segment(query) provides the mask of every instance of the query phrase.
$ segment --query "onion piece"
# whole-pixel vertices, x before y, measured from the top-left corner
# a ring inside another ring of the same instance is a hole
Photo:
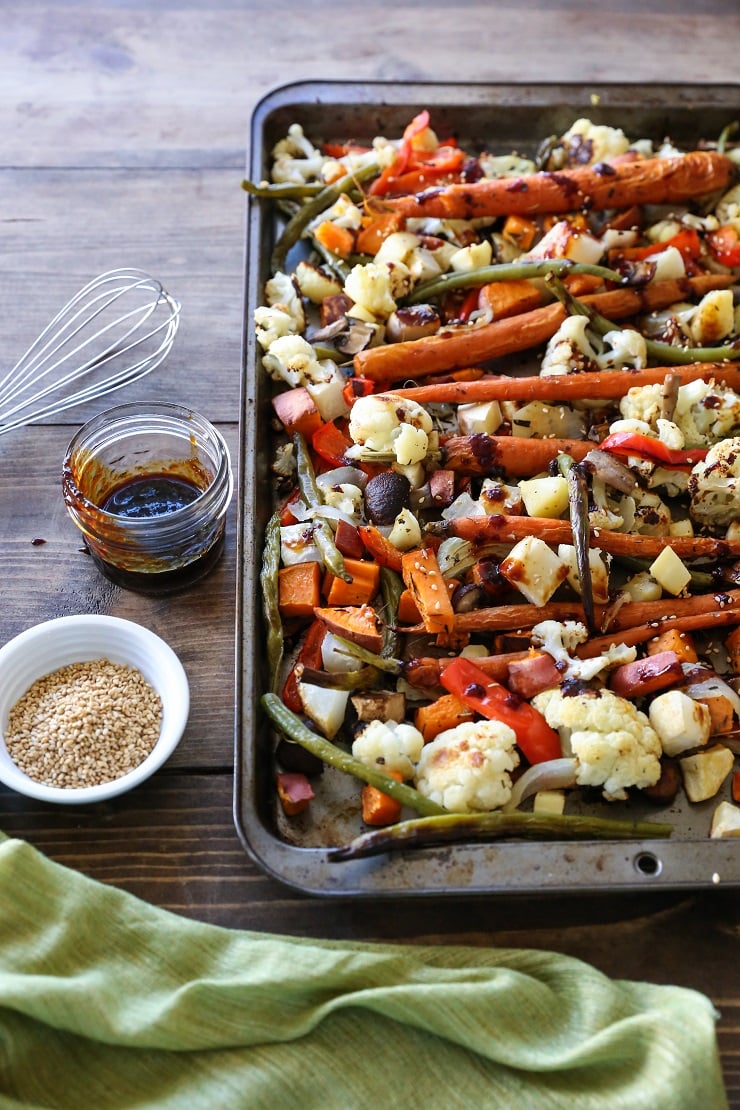
[[[551,790],[576,786],[577,759],[570,757],[563,757],[532,765],[514,783],[510,799],[502,808],[505,813],[518,809],[522,802],[532,795],[542,790]]]
[[[310,521],[319,518],[337,522],[341,520],[353,527],[357,527],[358,519],[334,506],[323,505],[312,508],[307,507],[304,502],[299,500],[290,504],[290,511],[298,522]]]
[[[367,484],[368,478],[367,474],[359,468],[350,466],[342,466],[323,473],[316,476],[316,483],[320,488],[325,487],[331,488],[338,485],[347,484],[354,485],[363,490]]]
[[[637,483],[635,475],[630,468],[607,452],[597,449],[593,449],[587,453],[581,464],[608,485],[626,494],[632,493]]]

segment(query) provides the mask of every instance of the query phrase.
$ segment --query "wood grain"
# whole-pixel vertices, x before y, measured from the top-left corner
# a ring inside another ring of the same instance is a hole
[[[0,0],[0,298],[0,352],[10,366],[66,298],[99,271],[118,266],[140,266],[157,276],[183,304],[181,329],[168,362],[136,388],[136,398],[163,398],[191,404],[220,425],[237,459],[242,334],[244,197],[239,185],[244,172],[250,113],[264,93],[280,84],[307,79],[454,81],[618,81],[734,84],[740,14],[736,0],[685,0],[647,5],[635,0],[593,0],[587,5],[533,0],[499,3],[439,0],[313,2],[309,19],[297,0],[276,7],[271,0],[188,0],[24,3]],[[687,985],[709,994],[720,1012],[719,1039],[730,1105],[740,1110],[740,996],[736,971],[740,926],[736,891],[562,897],[339,902],[303,896],[264,876],[246,853],[232,820],[236,499],[230,510],[225,556],[212,576],[191,592],[166,598],[144,598],[114,587],[96,572],[62,503],[59,470],[66,445],[79,424],[102,406],[92,403],[54,423],[0,437],[0,643],[42,619],[73,612],[109,612],[139,621],[166,638],[182,658],[191,684],[192,710],[184,740],[166,768],[135,793],[89,809],[44,806],[0,787],[0,828],[35,845],[53,859],[183,916],[225,926],[319,937],[530,947],[559,950],[586,960],[613,976]]]

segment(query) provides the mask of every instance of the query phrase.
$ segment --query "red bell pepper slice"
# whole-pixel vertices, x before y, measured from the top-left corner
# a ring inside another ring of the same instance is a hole
[[[701,254],[701,241],[697,231],[691,228],[684,228],[675,235],[665,240],[638,247],[625,248],[621,250],[617,249],[614,253],[621,257],[630,260],[641,260],[664,251],[671,247],[677,248],[685,259],[695,259]]]
[[[443,668],[440,680],[445,689],[459,698],[470,708],[485,718],[502,722],[510,726],[516,734],[517,744],[530,764],[538,763],[560,758],[562,754],[560,739],[557,732],[549,726],[544,716],[526,701],[514,694],[503,685],[490,677],[472,661],[463,657],[456,657]]]
[[[637,456],[668,468],[689,469],[706,458],[707,453],[706,449],[695,449],[681,450],[668,448],[661,440],[638,433],[628,432],[615,432],[606,437],[599,445],[601,450],[624,456]]]
[[[740,235],[734,225],[727,224],[708,234],[707,241],[711,253],[718,262],[731,268],[740,267]]]
[[[339,467],[351,464],[351,460],[346,457],[346,452],[353,444],[352,439],[332,422],[327,422],[315,431],[311,439],[312,448],[321,459],[335,467]]]

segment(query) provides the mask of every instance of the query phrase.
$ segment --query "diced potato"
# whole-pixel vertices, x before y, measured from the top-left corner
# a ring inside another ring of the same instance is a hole
[[[686,519],[685,520],[673,521],[669,526],[669,535],[674,536],[694,536],[694,530],[691,520]]]
[[[734,762],[733,752],[725,746],[717,744],[693,755],[682,758],[679,762],[687,795],[692,802],[700,802],[715,796],[733,768]]]
[[[500,564],[500,574],[514,586],[533,604],[540,606],[545,604],[567,576],[568,570],[567,565],[538,537],[528,536],[517,543],[506,558]]]
[[[406,708],[406,700],[403,692],[382,690],[372,691],[368,690],[352,695],[351,700],[359,721],[369,721],[373,720],[403,722]]]
[[[652,576],[666,592],[676,596],[682,592],[691,580],[691,573],[671,547],[667,545],[651,565],[649,569]]]
[[[490,265],[492,257],[492,247],[489,241],[485,240],[459,249],[453,254],[450,260],[450,269],[456,272],[469,272]]]
[[[459,430],[461,435],[488,434],[494,434],[501,424],[503,419],[500,405],[495,401],[489,402],[465,404],[460,405],[457,410]]]
[[[306,388],[317,408],[324,422],[330,422],[336,419],[348,416],[350,411],[343,394],[343,381],[338,378],[331,381],[315,383],[307,383]]]
[[[563,815],[565,807],[565,792],[561,790],[547,790],[538,792],[535,794],[533,802],[533,813],[543,815]]]
[[[569,502],[567,479],[561,476],[535,478],[519,481],[519,487],[526,511],[529,516],[555,519],[559,518],[567,511]]]
[[[607,566],[604,562],[601,553],[598,549],[589,549],[589,561],[593,596],[596,603],[605,605],[609,599],[609,572]],[[558,555],[568,566],[568,581],[574,590],[580,594],[580,579],[577,568],[575,546],[562,544],[558,548]]]
[[[336,690],[322,687],[307,683],[298,682],[298,692],[305,713],[319,728],[326,737],[331,739],[337,734],[344,720],[350,691]]]
[[[648,655],[654,655],[666,651],[674,651],[682,662],[698,662],[698,656],[693,639],[690,633],[680,632],[675,629],[668,629],[649,641],[647,645]]]
[[[584,415],[563,405],[551,405],[538,401],[532,401],[518,408],[512,418],[512,435],[524,438],[583,438],[585,434],[585,419]]]
[[[706,705],[694,700],[681,690],[669,690],[655,697],[649,706],[649,721],[660,739],[665,755],[676,756],[691,749],[705,745],[710,737],[711,723],[710,712]]]
[[[710,831],[711,838],[740,837],[740,807],[729,802],[723,801],[716,808],[713,815]]]
[[[663,593],[661,585],[646,571],[640,571],[629,579],[625,584],[623,588],[632,602],[641,602],[659,600]]]

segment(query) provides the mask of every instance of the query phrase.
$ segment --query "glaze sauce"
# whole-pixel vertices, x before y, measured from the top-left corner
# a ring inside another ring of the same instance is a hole
[[[149,474],[126,480],[107,495],[101,507],[106,512],[129,519],[139,519],[165,515],[176,511],[192,503],[203,491],[194,483],[182,477],[165,474]]]

